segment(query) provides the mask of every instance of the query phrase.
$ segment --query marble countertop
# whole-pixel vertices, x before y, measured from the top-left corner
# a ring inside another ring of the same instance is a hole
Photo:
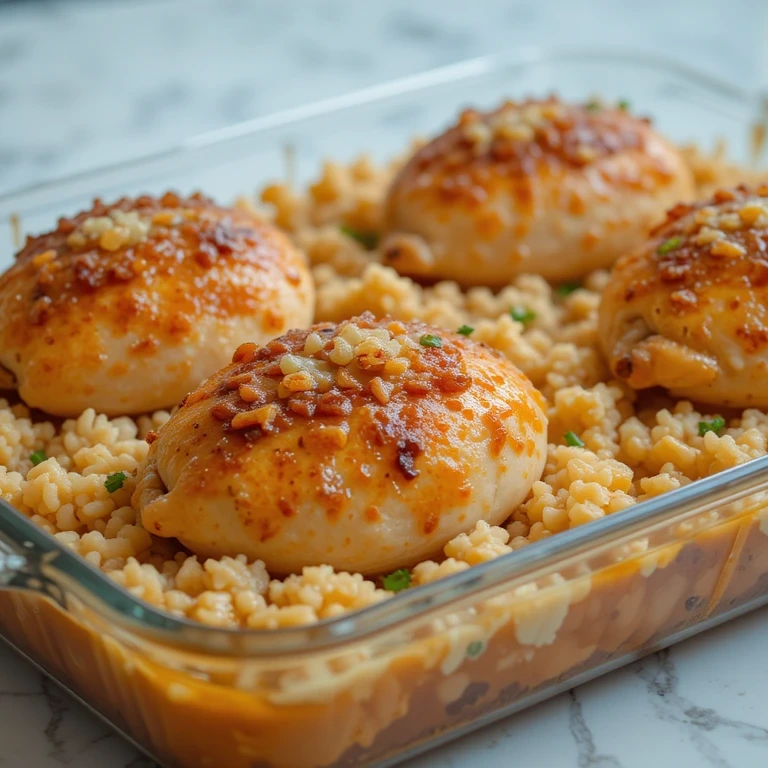
[[[0,192],[63,174],[168,147],[186,136],[273,111],[481,54],[527,44],[603,44],[630,46],[670,54],[752,88],[768,84],[768,6],[760,0],[699,0],[627,2],[596,0],[586,5],[565,0],[496,0],[364,3],[351,0],[211,1],[188,0],[80,2],[0,3]],[[609,675],[410,762],[408,768],[481,768],[504,765],[598,768],[664,768],[681,765],[746,768],[768,765],[768,709],[764,705],[768,679],[768,609],[764,609]],[[61,765],[106,768],[149,768],[151,763],[9,650],[0,646],[0,765],[51,768]]]
[[[668,0],[646,0],[642,5],[628,0],[592,0],[587,4],[562,0],[390,0],[381,4],[344,0],[164,0],[150,1],[106,0],[102,2],[0,2],[0,191],[167,147],[188,136],[256,116],[479,55],[531,44],[632,46],[673,56],[748,85],[768,84],[768,9],[762,0],[675,0],[675,14],[684,24],[669,23],[671,6]]]

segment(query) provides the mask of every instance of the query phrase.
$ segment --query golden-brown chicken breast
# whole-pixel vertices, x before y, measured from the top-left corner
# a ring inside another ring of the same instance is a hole
[[[717,191],[711,201],[675,207],[642,247],[621,259],[614,268],[612,278],[602,298],[599,321],[601,343],[614,374],[637,389],[655,386],[667,387],[674,395],[722,406],[768,407],[768,212],[768,185],[754,190],[746,187]]]
[[[370,575],[409,565],[439,553],[445,543],[480,520],[499,524],[522,502],[542,471],[546,453],[546,419],[541,396],[524,376],[503,356],[458,334],[442,332],[417,322],[376,321],[368,314],[335,326],[329,323],[290,333],[260,349],[254,344],[241,345],[230,364],[191,394],[155,439],[140,473],[133,500],[145,529],[158,536],[175,537],[199,556],[245,555],[263,560],[271,572],[286,573],[319,563]]]
[[[184,198],[171,193],[158,199],[144,196],[107,205],[97,201],[91,210],[60,221],[56,230],[28,240],[12,267],[0,278],[0,363],[14,374],[20,395],[27,404],[57,415],[74,416],[89,407],[110,415],[144,412],[176,404],[205,378],[228,362],[230,349],[248,339],[263,342],[292,327],[311,323],[315,291],[303,257],[280,231],[242,211],[220,207],[200,195]]]
[[[554,281],[573,279],[597,268],[606,267],[643,240],[650,225],[662,219],[667,207],[693,197],[693,179],[679,152],[653,130],[648,121],[634,117],[623,109],[564,103],[552,98],[542,101],[508,102],[489,114],[465,110],[457,124],[416,153],[393,181],[386,205],[387,237],[382,246],[384,262],[406,275],[455,280],[466,285],[502,286],[522,272],[532,272]]]

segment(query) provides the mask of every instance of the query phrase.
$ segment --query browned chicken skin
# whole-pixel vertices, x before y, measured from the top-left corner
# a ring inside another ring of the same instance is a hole
[[[644,245],[618,262],[602,299],[600,311],[600,339],[614,374],[637,389],[655,386],[665,387],[674,394],[719,406],[768,407],[768,186],[753,188],[742,186],[716,192],[710,201],[674,207]]]
[[[551,280],[571,280],[595,269],[609,266],[621,255],[642,242],[649,226],[659,220],[670,205],[693,197],[693,180],[679,152],[654,131],[648,122],[619,109],[593,105],[565,104],[553,98],[541,101],[508,102],[489,114],[466,110],[455,125],[416,153],[393,181],[386,204],[386,228],[390,235],[383,245],[385,263],[407,275],[455,280],[466,285],[503,286],[520,273],[533,272]]]
[[[20,395],[28,404],[58,415],[75,416],[90,406],[108,415],[138,413],[174,405],[203,379],[226,363],[233,347],[249,338],[264,342],[290,327],[311,323],[314,299],[312,281],[302,256],[282,233],[246,212],[220,207],[198,194],[186,199],[170,193],[160,197],[124,198],[109,206],[97,201],[92,209],[69,219],[61,219],[56,230],[28,240],[12,267],[0,278],[0,363],[15,375]]]
[[[264,561],[271,572],[296,572],[306,565],[326,564],[353,572],[376,573],[413,564],[438,553],[448,540],[483,520],[498,525],[522,502],[541,473],[546,455],[546,418],[541,397],[524,376],[503,356],[462,336],[414,322],[404,323],[365,315],[339,325],[325,324],[290,333],[260,349],[249,343],[239,348],[230,364],[189,396],[152,444],[132,499],[145,527],[155,535],[178,538],[196,554],[216,557],[241,554]]]

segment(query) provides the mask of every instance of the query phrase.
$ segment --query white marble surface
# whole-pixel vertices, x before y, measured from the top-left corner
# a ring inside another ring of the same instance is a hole
[[[524,44],[596,43],[638,47],[671,54],[749,86],[768,85],[768,5],[762,0],[617,2],[466,0],[363,2],[351,0],[249,2],[245,0],[137,2],[43,2],[0,4],[0,191],[165,147],[193,133],[461,59]],[[409,763],[410,768],[483,768],[500,765],[623,768],[701,766],[748,768],[768,765],[768,665],[768,610],[763,610],[626,668]],[[8,650],[0,646],[0,765],[51,768],[62,765],[107,768],[147,768],[150,763]]]
[[[485,53],[528,44],[605,44],[637,47],[672,55],[749,84],[768,83],[768,5],[761,0],[646,0],[642,3],[624,0],[451,0],[364,2],[352,0],[194,0],[71,2],[16,2],[0,7],[0,190],[168,146],[183,137],[258,115]]]

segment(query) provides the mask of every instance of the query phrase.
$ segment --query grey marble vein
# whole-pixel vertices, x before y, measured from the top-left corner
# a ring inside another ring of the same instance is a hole
[[[43,732],[44,737],[50,746],[49,757],[58,762],[64,764],[68,762],[66,758],[66,742],[61,736],[59,730],[71,700],[66,698],[58,686],[47,678],[41,677],[41,692],[50,713],[50,718]]]
[[[646,660],[636,670],[637,675],[646,682],[650,694],[659,718],[680,724],[684,732],[703,760],[716,768],[731,768],[733,764],[711,737],[712,733],[719,729],[726,729],[739,738],[760,744],[766,749],[765,760],[768,765],[768,728],[743,721],[735,720],[719,714],[715,709],[699,706],[678,692],[679,681],[670,650],[667,649]]]
[[[594,737],[584,717],[581,704],[578,698],[578,690],[573,690],[568,693],[570,699],[569,716],[569,730],[578,748],[578,768],[623,768],[620,762],[615,756],[599,753],[596,746]]]

